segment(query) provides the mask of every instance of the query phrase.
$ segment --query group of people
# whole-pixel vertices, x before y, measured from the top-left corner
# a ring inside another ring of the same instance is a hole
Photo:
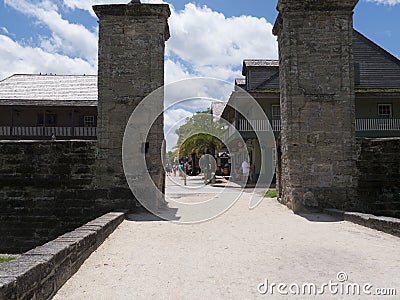
[[[167,176],[170,175],[174,174],[174,176],[177,176],[177,172],[179,171],[181,166],[179,165],[168,163],[165,165],[165,169]]]
[[[168,162],[165,166],[165,169],[167,176],[170,175],[174,174],[174,176],[177,176],[177,173],[179,176],[183,176],[185,174],[190,176],[191,174],[192,176],[192,165],[188,162],[181,161],[177,163],[172,163]]]
[[[177,176],[177,172],[179,176],[188,175],[192,175],[192,164],[187,161],[176,161],[176,163],[174,159],[174,163],[172,163],[168,162],[165,166],[165,170],[167,174],[168,175],[172,175]],[[254,165],[250,163],[245,159],[241,164],[237,170],[237,174],[243,182],[253,182],[254,178]]]

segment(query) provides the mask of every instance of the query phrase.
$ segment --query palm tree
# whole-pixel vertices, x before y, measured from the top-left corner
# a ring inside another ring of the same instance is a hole
[[[210,109],[202,112],[198,112],[191,117],[186,119],[186,123],[177,129],[178,139],[177,146],[175,147],[178,151],[180,157],[185,156],[191,156],[194,154],[198,157],[204,154],[209,154],[214,155],[215,151],[220,149],[223,145],[221,141],[224,132],[223,125],[218,121],[214,120]]]

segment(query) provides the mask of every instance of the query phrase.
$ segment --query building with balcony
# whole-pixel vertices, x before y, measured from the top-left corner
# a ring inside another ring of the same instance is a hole
[[[400,136],[400,60],[395,57],[354,29],[353,42],[355,91],[355,128],[357,137],[393,137]],[[244,78],[236,79],[235,90],[232,94],[229,101],[231,106],[249,110],[247,115],[251,115],[251,111],[255,107],[246,106],[246,99],[249,93],[257,101],[269,120],[260,120],[254,119],[246,120],[237,112],[232,107],[226,106],[221,116],[232,123],[244,138],[248,147],[251,162],[253,163],[256,177],[260,169],[261,155],[260,145],[257,141],[255,131],[265,131],[272,130],[277,137],[281,129],[280,107],[279,64],[278,60],[259,59],[261,60],[244,60],[242,71]],[[228,142],[231,132],[227,132],[225,138]],[[335,119],[334,114],[331,119]]]
[[[89,75],[78,76],[74,75],[35,75],[17,74],[0,81],[0,139],[92,139],[96,139],[97,113],[97,76]]]

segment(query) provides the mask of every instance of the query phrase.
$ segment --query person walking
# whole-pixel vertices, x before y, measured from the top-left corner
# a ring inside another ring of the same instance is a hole
[[[243,183],[246,184],[247,182],[247,178],[248,180],[250,170],[250,166],[246,159],[245,158],[241,165],[242,169],[242,175]]]

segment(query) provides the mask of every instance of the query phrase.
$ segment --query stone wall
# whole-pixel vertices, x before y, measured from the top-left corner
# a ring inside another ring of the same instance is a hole
[[[378,216],[382,216],[400,218],[400,138],[356,138],[356,153],[357,161],[356,166],[357,174],[357,196],[356,200],[352,206],[343,206],[341,200],[326,206],[319,206],[318,209],[330,209],[332,208],[371,214]],[[281,152],[280,138],[277,142],[278,164],[276,169],[277,175],[277,182],[278,200],[285,204],[282,197],[283,188],[281,182],[283,176],[279,161],[279,155]]]
[[[400,138],[392,138],[370,139],[364,138],[362,139],[357,139],[358,151],[357,169],[359,173],[358,184],[358,203],[359,211],[379,215],[400,218]]]
[[[382,231],[386,233],[391,234],[395,236],[400,237],[400,219],[391,217],[381,216],[377,216],[372,214],[368,214],[356,212],[350,212],[334,209],[324,209],[324,213],[334,216],[342,220],[352,222],[363,226]]]
[[[97,164],[96,182],[99,187],[118,187],[122,190],[129,190],[123,170],[122,158],[122,146],[125,129],[132,113],[142,100],[152,92],[164,85],[164,60],[165,42],[169,37],[169,31],[167,22],[170,12],[168,4],[149,4],[131,3],[126,5],[100,5],[94,6],[94,10],[99,18],[99,60],[98,83],[99,94],[98,109],[98,130],[99,152]],[[132,147],[136,147],[138,153],[142,153],[144,148],[149,149],[146,156],[148,168],[140,172],[149,172],[157,186],[160,190],[164,191],[164,171],[161,159],[162,146],[164,139],[162,114],[152,126],[146,123],[150,117],[145,114],[140,116],[143,120],[143,126],[136,128],[136,132],[143,132],[140,138],[136,137]],[[150,107],[149,111],[163,112],[164,105],[162,97],[159,102]],[[151,130],[147,137],[147,129],[151,126]],[[147,186],[143,186],[144,191],[149,188]],[[145,146],[146,141],[149,146]]]
[[[136,203],[127,199],[132,198],[131,193],[122,194],[120,188],[98,189],[94,187],[94,181],[97,141],[1,141],[0,147],[0,253],[20,253],[42,244],[95,218],[107,212],[117,209],[135,209]]]
[[[278,0],[279,15],[274,27],[274,34],[278,36],[282,130],[281,135],[282,154],[281,171],[282,201],[296,212],[329,206],[352,207],[356,198],[355,122],[354,71],[352,47],[352,24],[353,9],[358,1],[331,0],[315,1]]]
[[[170,12],[168,4],[143,4],[139,2],[119,5],[102,5],[94,6],[94,10],[99,18],[98,131],[98,142],[73,141],[0,142],[0,209],[0,252],[20,253],[39,245],[77,227],[101,214],[117,209],[133,209],[139,205],[129,187],[125,178],[122,161],[122,144],[125,130],[130,116],[139,103],[150,93],[164,84],[164,56],[165,42],[170,36],[167,22]],[[152,125],[149,133],[140,126],[136,130],[145,132],[141,140],[134,140],[135,151],[147,159],[147,169],[139,170],[143,173],[149,172],[160,191],[164,189],[164,172],[161,160],[161,150],[164,139],[162,114]],[[159,102],[152,106],[149,111],[163,112],[163,96]],[[144,113],[141,117],[145,120],[149,118]],[[147,154],[142,152],[143,148],[148,148]],[[147,190],[148,186],[143,186],[143,191]],[[143,147],[147,142],[149,147]]]
[[[109,213],[98,218],[41,246],[31,250],[12,261],[4,263],[0,265],[0,300],[29,299],[51,299],[62,285],[79,269],[82,264],[114,230],[124,219],[125,215],[122,213]]]

